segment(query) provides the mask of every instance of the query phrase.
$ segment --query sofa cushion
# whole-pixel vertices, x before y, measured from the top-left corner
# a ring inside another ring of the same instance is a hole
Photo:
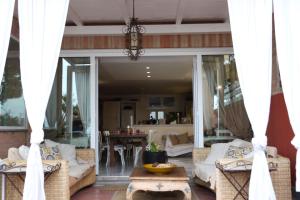
[[[76,152],[75,145],[67,144],[59,144],[58,147],[61,154],[63,160],[67,160],[69,164],[69,166],[74,166],[78,165],[76,158]]]
[[[48,147],[43,145],[40,147],[41,155],[42,160],[58,160],[62,159],[62,157],[57,146],[53,147]]]
[[[8,153],[8,160],[10,161],[23,160],[23,159],[19,153],[19,150],[16,148],[9,148]]]
[[[176,135],[178,142],[178,144],[184,144],[189,143],[188,133],[184,133],[182,134]]]
[[[45,141],[44,141],[46,146],[49,147],[55,147],[59,145],[59,143],[57,142],[51,141],[53,140],[45,139]]]

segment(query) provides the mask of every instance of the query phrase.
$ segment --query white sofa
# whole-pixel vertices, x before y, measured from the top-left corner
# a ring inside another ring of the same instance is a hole
[[[172,135],[176,135],[183,134],[174,131],[170,131],[168,132],[155,132],[151,133],[150,139],[150,143],[151,141],[159,145],[160,145],[161,149],[165,150],[166,151],[168,156],[171,157],[173,157],[181,155],[192,152],[194,148],[194,143],[192,142],[184,144],[181,144],[173,145],[170,140],[169,136]],[[189,132],[188,131],[188,135],[190,136],[193,134]]]
[[[171,141],[170,140],[169,136],[166,136],[165,148],[164,148],[167,153],[167,154],[169,157],[173,157],[185,154],[190,153],[193,151],[194,147],[194,143],[190,143],[182,144],[172,145]]]

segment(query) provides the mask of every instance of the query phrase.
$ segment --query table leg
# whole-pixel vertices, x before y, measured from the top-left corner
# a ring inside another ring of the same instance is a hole
[[[0,199],[5,200],[6,198],[6,178],[4,174],[2,174],[2,193],[1,197],[3,197]]]

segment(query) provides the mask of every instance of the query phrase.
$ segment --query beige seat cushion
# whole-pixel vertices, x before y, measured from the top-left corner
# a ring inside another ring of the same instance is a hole
[[[92,167],[90,164],[80,164],[76,165],[70,166],[69,171],[69,176],[76,177],[74,178],[80,179],[86,175]]]

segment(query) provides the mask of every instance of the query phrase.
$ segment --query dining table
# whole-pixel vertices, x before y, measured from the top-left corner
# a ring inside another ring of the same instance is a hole
[[[114,145],[116,145],[120,144],[125,146],[125,148],[127,144],[134,144],[132,145],[139,144],[141,147],[142,145],[142,152],[144,152],[147,144],[147,137],[148,135],[142,132],[136,133],[126,133],[128,132],[122,133],[123,132],[119,133],[117,132],[115,133],[110,133],[109,137],[109,142],[110,160],[110,164],[111,166],[115,165],[116,161],[114,147]]]

